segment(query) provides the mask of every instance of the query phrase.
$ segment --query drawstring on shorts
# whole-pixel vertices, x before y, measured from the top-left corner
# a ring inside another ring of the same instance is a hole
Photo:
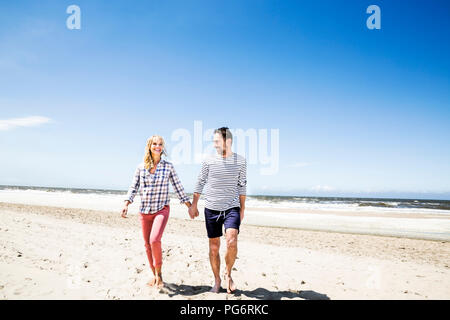
[[[223,216],[225,220],[225,213],[226,211],[221,211],[220,210],[219,215],[216,220],[216,223],[218,221],[222,213],[223,212]]]

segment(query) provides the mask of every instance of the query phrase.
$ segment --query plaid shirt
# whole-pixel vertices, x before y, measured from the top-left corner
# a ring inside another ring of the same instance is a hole
[[[172,163],[161,159],[156,168],[155,174],[151,177],[149,170],[145,169],[144,165],[140,164],[136,169],[132,183],[128,191],[126,199],[132,203],[138,190],[141,198],[140,213],[153,214],[164,208],[165,205],[169,205],[170,201],[169,194],[169,180],[182,204],[190,200],[186,195]]]

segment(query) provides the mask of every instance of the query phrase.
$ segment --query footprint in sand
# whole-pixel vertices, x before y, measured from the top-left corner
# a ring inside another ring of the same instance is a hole
[[[137,278],[131,277],[128,279],[131,280],[131,283],[136,283],[137,282]]]

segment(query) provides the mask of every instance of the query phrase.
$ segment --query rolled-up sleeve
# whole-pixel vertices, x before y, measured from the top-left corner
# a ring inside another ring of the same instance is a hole
[[[247,177],[247,164],[245,159],[240,169],[238,179],[238,191],[239,195],[246,195]]]
[[[139,189],[140,183],[140,171],[139,167],[137,167],[131,185],[128,190],[125,201],[126,200],[127,200],[131,203],[133,202],[134,198],[137,193]]]
[[[170,169],[170,174],[169,178],[172,185],[177,195],[180,200],[180,203],[184,203],[189,201],[189,197],[186,196],[184,189],[179,178],[173,166],[171,166]]]
[[[204,161],[202,164],[202,167],[198,177],[197,182],[194,189],[194,193],[198,193],[201,194],[203,191],[203,189],[207,181],[209,171],[209,167],[207,162]]]

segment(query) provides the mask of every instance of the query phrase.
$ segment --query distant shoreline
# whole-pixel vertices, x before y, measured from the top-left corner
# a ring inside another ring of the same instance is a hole
[[[280,199],[290,200],[294,198],[316,199],[355,200],[366,200],[381,201],[385,200],[392,201],[398,200],[405,201],[413,201],[417,200],[422,201],[435,201],[450,202],[450,193],[448,198],[436,199],[438,198],[408,197],[380,196],[351,196],[335,195],[331,196],[317,195],[287,195],[265,194],[247,194],[248,197],[257,198],[282,198]],[[63,187],[41,186],[6,185],[0,185],[0,190],[10,189],[27,190],[38,190],[47,191],[51,190],[66,191],[77,191],[80,193],[87,193],[92,192],[116,194],[126,194],[127,190],[96,188]],[[192,196],[192,193],[186,192],[188,195]]]

